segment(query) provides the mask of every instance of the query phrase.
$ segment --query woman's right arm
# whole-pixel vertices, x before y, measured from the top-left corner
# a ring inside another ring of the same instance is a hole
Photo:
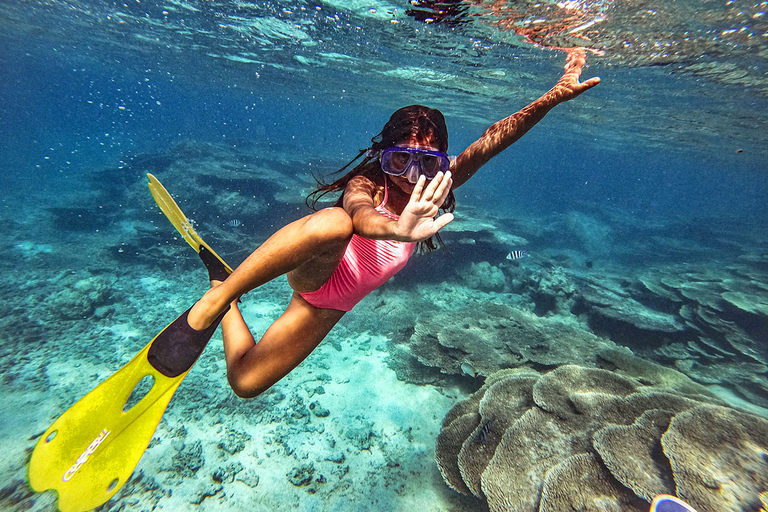
[[[395,229],[396,222],[391,219],[380,214],[375,210],[374,199],[376,192],[376,185],[370,180],[363,176],[355,176],[349,182],[345,188],[343,199],[343,207],[353,221],[353,232],[359,236],[370,239],[379,240],[390,240],[405,241],[396,238]]]
[[[437,217],[439,209],[450,191],[452,181],[450,171],[444,175],[440,173],[427,184],[424,176],[420,177],[406,206],[397,221],[384,216],[377,212],[374,205],[376,186],[368,179],[362,176],[352,178],[345,189],[343,206],[352,219],[354,233],[364,238],[408,242],[418,242],[428,239],[454,219],[450,212]]]
[[[579,82],[582,69],[586,61],[586,53],[582,48],[568,51],[564,74],[552,89],[521,110],[495,123],[485,131],[483,135],[460,154],[451,165],[451,170],[454,174],[454,188],[459,187],[473,176],[485,163],[518,140],[543,118],[555,106],[578,96],[585,91],[599,84],[600,78],[592,78],[583,82]]]

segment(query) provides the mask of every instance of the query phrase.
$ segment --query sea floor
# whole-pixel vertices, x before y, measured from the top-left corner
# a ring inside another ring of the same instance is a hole
[[[403,383],[386,364],[388,338],[376,332],[332,334],[299,368],[256,400],[239,400],[227,385],[220,338],[218,334],[174,396],[151,444],[130,481],[103,510],[222,510],[399,510],[431,510],[462,509],[462,499],[445,486],[434,463],[434,443],[444,414],[465,392],[460,389]],[[26,463],[37,436],[73,402],[131,358],[151,337],[149,324],[168,322],[184,306],[178,290],[194,290],[203,273],[151,277],[102,275],[97,279],[113,279],[124,299],[119,309],[138,313],[80,320],[60,320],[39,328],[44,301],[26,305],[29,331],[38,331],[16,354],[3,353],[4,383],[0,435],[6,453],[0,460],[0,472],[8,477],[2,495],[3,510],[53,510],[50,497],[34,496],[24,485]],[[291,293],[286,283],[278,282],[251,293],[243,303],[244,317],[255,333],[264,331]],[[63,278],[55,275],[45,278],[38,273],[36,277],[52,284]],[[20,326],[6,320],[5,333]],[[94,277],[69,282],[76,288]],[[128,299],[127,290],[140,290]]]
[[[130,481],[100,510],[438,510],[475,511],[486,505],[446,488],[434,460],[435,444],[445,412],[478,388],[499,360],[477,332],[491,325],[503,331],[512,317],[518,332],[530,335],[515,352],[517,364],[545,370],[567,362],[596,366],[601,351],[628,346],[638,355],[678,370],[737,404],[761,414],[768,403],[764,364],[768,285],[764,241],[740,230],[721,228],[682,242],[673,225],[632,227],[654,233],[655,254],[665,251],[672,257],[643,264],[625,255],[648,255],[649,237],[618,242],[628,222],[618,213],[600,218],[593,212],[511,221],[469,207],[448,233],[449,255],[418,256],[405,273],[364,300],[295,371],[255,400],[237,399],[227,384],[220,335],[215,337],[177,392]],[[4,274],[0,319],[3,398],[0,402],[0,474],[6,476],[0,499],[2,510],[55,510],[53,495],[34,495],[24,483],[27,460],[39,435],[74,402],[124,364],[206,289],[206,275],[195,255],[155,209],[141,176],[154,171],[197,224],[197,229],[222,256],[236,264],[274,229],[274,225],[255,226],[255,215],[276,203],[275,225],[304,211],[297,193],[287,204],[283,170],[293,165],[287,155],[273,156],[280,165],[261,162],[258,176],[241,171],[222,172],[242,164],[243,153],[213,146],[169,155],[144,155],[117,180],[92,182],[40,209],[5,201],[0,266]],[[257,338],[283,310],[291,293],[284,278],[246,294],[242,306],[245,319]],[[532,253],[521,260],[505,260],[507,251],[520,248]],[[541,242],[559,227],[571,237],[549,238],[549,248]],[[706,259],[706,253],[728,257],[722,247],[737,255],[728,261]],[[481,347],[458,344],[477,337]],[[737,295],[735,285],[749,295],[749,302]],[[451,332],[465,333],[463,340],[451,339]]]

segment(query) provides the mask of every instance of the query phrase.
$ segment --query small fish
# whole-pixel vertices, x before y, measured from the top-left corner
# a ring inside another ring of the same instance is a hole
[[[242,222],[238,219],[233,219],[228,222],[228,226],[233,227],[238,227],[242,225]]]
[[[525,257],[529,256],[529,252],[522,250],[514,250],[516,251],[511,251],[506,257],[507,260],[516,260]]]
[[[469,363],[465,362],[466,363],[462,363],[460,367],[463,372],[467,375],[471,377],[477,377],[478,374],[474,367]]]
[[[489,432],[494,422],[494,417],[485,422],[478,433],[478,442],[485,442],[487,438]]]

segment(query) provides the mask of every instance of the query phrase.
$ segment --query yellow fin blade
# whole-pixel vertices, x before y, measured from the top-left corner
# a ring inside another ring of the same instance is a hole
[[[222,262],[229,273],[233,270],[197,233],[194,229],[191,222],[185,215],[167,190],[157,178],[149,172],[147,176],[149,180],[149,189],[156,203],[184,239],[199,253],[200,251],[200,246],[203,246]]]
[[[113,497],[127,481],[148,446],[170,400],[188,371],[174,378],[166,377],[152,367],[146,358],[151,342],[123,367],[87,394],[57,419],[38,440],[28,466],[28,481],[33,490],[41,492],[51,489],[58,492],[58,508],[63,512],[83,512],[98,507]],[[152,387],[137,403],[127,410],[123,410],[135,387],[148,375],[154,379]]]

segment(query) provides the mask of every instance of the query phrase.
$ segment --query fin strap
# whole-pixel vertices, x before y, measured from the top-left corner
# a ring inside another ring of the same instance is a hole
[[[193,329],[188,322],[188,315],[191,308],[186,311],[158,335],[153,342],[147,353],[147,360],[154,368],[164,375],[171,378],[177,377],[190,369],[202,353],[225,314],[229,311],[229,307],[207,328],[203,330]]]
[[[199,252],[199,257],[207,268],[209,275],[209,280],[215,280],[222,281],[226,280],[229,274],[223,262],[219,259],[209,250],[204,245],[200,245]]]

